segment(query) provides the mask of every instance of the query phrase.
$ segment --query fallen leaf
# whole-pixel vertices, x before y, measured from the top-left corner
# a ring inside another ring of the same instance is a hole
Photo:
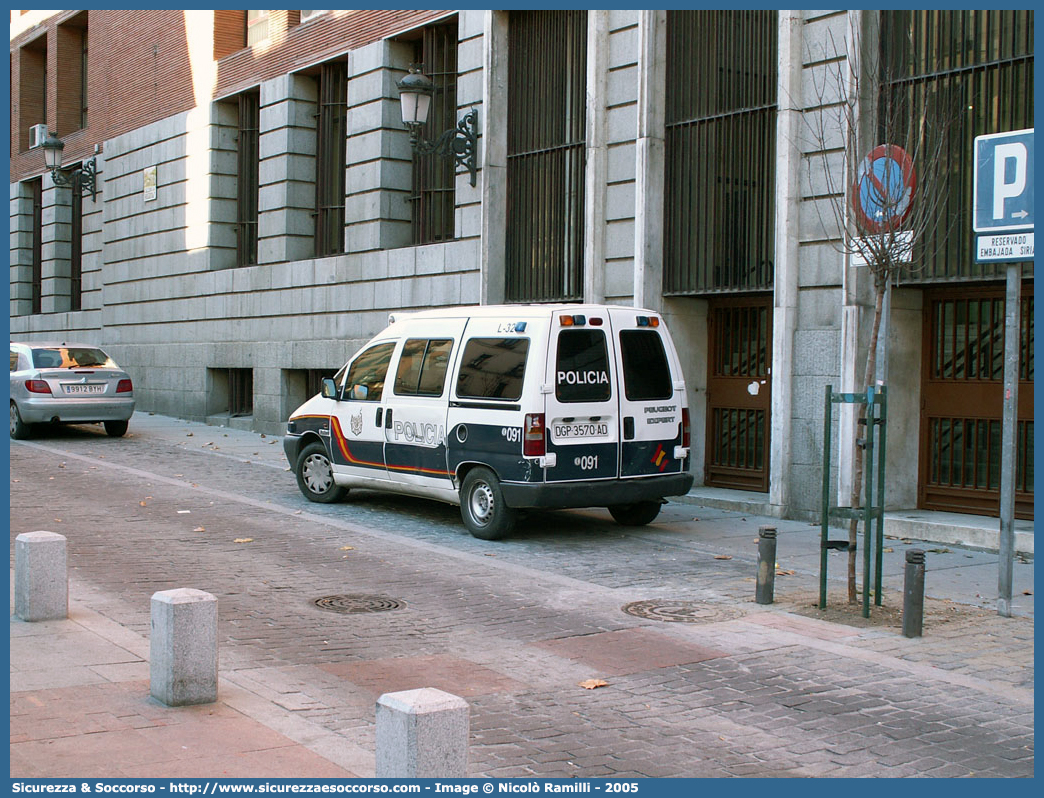
[[[66,464],[67,463],[63,462],[58,465],[58,468],[66,468]]]
[[[238,544],[239,543],[248,543],[253,541],[253,538],[238,538],[233,541],[233,542]]]
[[[199,526],[195,528],[194,527],[193,532],[205,532],[205,527],[201,526]]]
[[[891,547],[887,547],[882,550],[885,553],[891,553],[895,550]]]
[[[147,506],[145,501],[140,501],[139,504],[142,508],[143,507]]]
[[[782,569],[778,569],[776,572],[777,575],[794,575],[796,571],[792,570]]]
[[[608,686],[608,682],[601,679],[590,679],[579,683],[579,686],[583,687],[584,689],[593,690],[601,687]]]
[[[1030,590],[1025,590],[1021,593],[1024,595],[1028,595],[1027,596],[1033,595],[1033,592]]]
[[[189,437],[191,437],[195,434],[191,432],[188,432],[186,436]]]
[[[339,549],[342,551],[349,551],[354,550],[354,547],[345,545]]]

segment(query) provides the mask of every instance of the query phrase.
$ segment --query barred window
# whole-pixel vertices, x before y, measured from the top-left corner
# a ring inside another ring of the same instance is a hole
[[[585,214],[587,11],[511,11],[509,19],[508,92],[507,207],[505,285],[507,300],[514,302],[582,299]]]
[[[778,12],[774,11],[667,11],[667,58],[665,165],[664,293],[674,295],[770,289],[773,281]]]

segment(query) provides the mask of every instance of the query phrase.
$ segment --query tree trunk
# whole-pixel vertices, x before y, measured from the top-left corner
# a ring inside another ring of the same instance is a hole
[[[883,312],[883,302],[886,288],[884,279],[878,279],[875,275],[875,309],[862,388],[864,394],[872,383],[876,370],[876,354]],[[854,518],[849,521],[848,599],[850,604],[858,604],[856,579],[858,558],[856,549],[858,537],[858,520]],[[857,444],[855,448],[852,487],[850,504],[853,509],[862,506],[865,499],[865,493],[863,489],[865,453],[864,447]],[[863,424],[857,424],[857,438],[861,427],[865,424],[866,414],[864,405],[860,415]],[[864,529],[864,545],[869,545],[869,531]],[[863,590],[870,590],[869,585],[864,585]],[[866,440],[866,433],[862,437]]]

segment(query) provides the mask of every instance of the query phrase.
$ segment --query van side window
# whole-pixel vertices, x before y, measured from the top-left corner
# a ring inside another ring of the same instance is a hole
[[[457,397],[468,398],[517,400],[521,398],[530,339],[514,337],[510,338],[472,338],[465,346],[457,379]]]
[[[367,401],[379,401],[382,395],[385,379],[396,342],[387,342],[373,346],[362,353],[351,363],[345,385],[344,398]]]
[[[555,389],[557,399],[562,402],[595,402],[608,400],[611,396],[611,387],[609,375],[609,363],[605,336],[603,330],[587,329],[567,329],[561,331],[558,338]]]
[[[619,335],[623,368],[624,384],[626,398],[631,401],[640,401],[670,399],[673,394],[673,384],[665,350],[659,333],[650,329],[642,330],[622,330]]]
[[[401,395],[442,396],[448,365],[453,343],[452,339],[408,339],[404,345],[400,358],[394,385],[394,394]]]

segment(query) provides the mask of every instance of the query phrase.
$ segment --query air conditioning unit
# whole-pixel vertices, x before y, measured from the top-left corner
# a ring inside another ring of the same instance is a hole
[[[48,128],[46,124],[38,124],[30,126],[29,137],[29,148],[33,149],[41,146],[48,136]]]

